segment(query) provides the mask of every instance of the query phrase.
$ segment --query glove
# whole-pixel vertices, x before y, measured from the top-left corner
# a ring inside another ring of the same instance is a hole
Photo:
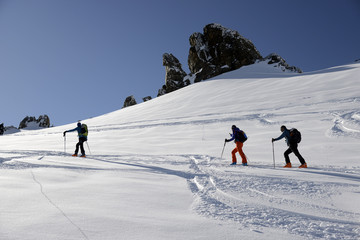
[[[276,141],[274,140],[276,139],[272,138],[272,142]]]
[[[64,138],[65,136],[67,131],[64,131],[63,134]]]
[[[225,142],[230,142],[230,140],[226,139],[225,138]]]

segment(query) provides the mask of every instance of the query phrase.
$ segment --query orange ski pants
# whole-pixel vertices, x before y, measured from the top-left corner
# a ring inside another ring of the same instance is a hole
[[[236,152],[240,152],[239,153],[242,159],[242,163],[247,163],[246,157],[242,149],[243,145],[243,143],[241,142],[235,142],[236,146],[232,151],[231,154],[232,152],[232,162],[235,163],[237,162],[236,156]]]

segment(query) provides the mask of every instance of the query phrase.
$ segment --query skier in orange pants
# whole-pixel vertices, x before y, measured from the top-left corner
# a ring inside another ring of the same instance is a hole
[[[239,153],[242,159],[242,163],[245,167],[247,164],[247,160],[245,155],[242,149],[243,145],[243,143],[241,142],[235,142],[236,146],[232,151],[231,154],[232,152],[232,163],[234,166],[237,162],[236,156],[236,152],[240,152]]]
[[[236,147],[232,150],[231,155],[232,153],[232,164],[230,165],[236,165],[237,163],[236,154],[238,151],[242,159],[242,164],[243,166],[247,166],[247,160],[245,155],[242,149],[243,145],[243,144],[247,139],[247,137],[245,133],[234,125],[233,124],[232,129],[233,133],[231,134],[232,138],[230,139],[225,139],[225,142],[229,142],[233,140],[235,141]]]

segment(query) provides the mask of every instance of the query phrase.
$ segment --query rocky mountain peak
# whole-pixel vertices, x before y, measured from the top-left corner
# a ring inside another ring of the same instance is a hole
[[[251,41],[241,36],[238,32],[213,23],[205,26],[202,33],[195,33],[191,35],[189,40],[190,46],[188,61],[189,68],[191,73],[196,75],[195,82],[198,82],[221,74],[230,71],[235,70],[243,66],[255,63],[257,59],[262,59],[262,57]]]

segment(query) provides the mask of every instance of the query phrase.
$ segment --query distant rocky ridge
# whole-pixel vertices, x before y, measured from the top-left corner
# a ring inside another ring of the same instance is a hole
[[[46,128],[50,127],[50,120],[48,116],[46,115],[40,115],[38,119],[37,119],[34,117],[30,117],[28,116],[23,119],[20,123],[19,125],[19,129],[23,129],[29,127],[35,128],[33,127],[40,128]]]
[[[294,66],[289,66],[283,58],[278,55],[274,53],[273,53],[260,60],[261,61],[266,61],[268,64],[273,65],[275,66],[273,67],[277,67],[281,69],[285,72],[286,70],[292,72],[298,73],[302,73],[302,71],[301,69]]]
[[[46,115],[40,115],[39,118],[32,117],[26,116],[20,123],[18,128],[17,128],[13,126],[4,126],[4,123],[0,124],[0,135],[2,135],[6,133],[15,133],[20,131],[20,129],[30,129],[49,128],[50,126],[50,118]]]

